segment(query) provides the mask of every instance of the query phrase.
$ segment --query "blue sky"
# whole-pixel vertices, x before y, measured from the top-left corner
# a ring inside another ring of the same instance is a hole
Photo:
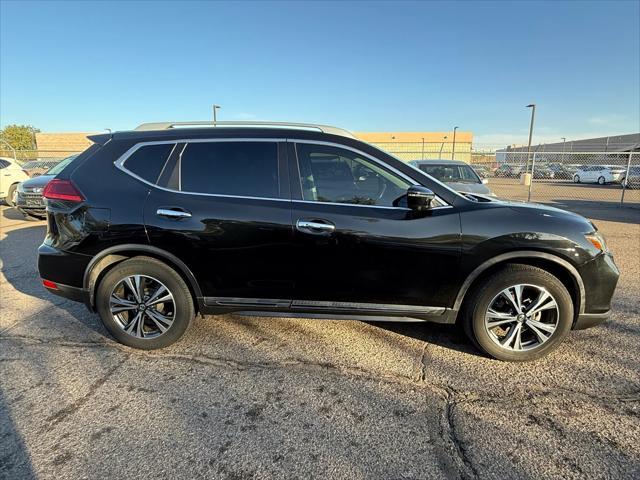
[[[356,131],[447,131],[457,124],[461,130],[472,130],[479,144],[526,143],[530,111],[523,106],[534,101],[538,106],[534,143],[640,131],[640,2],[307,2],[46,2],[1,0],[0,124],[27,123],[46,131],[97,131],[105,128],[127,129],[145,121],[210,119],[212,102],[222,106],[218,119],[283,120],[334,124]]]

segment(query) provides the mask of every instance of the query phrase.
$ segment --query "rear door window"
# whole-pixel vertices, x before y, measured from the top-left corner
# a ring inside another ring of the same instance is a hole
[[[164,144],[144,145],[136,150],[125,162],[125,168],[136,175],[153,184],[157,183],[160,174],[169,156],[175,147],[175,143],[162,143]]]
[[[278,151],[277,142],[257,141],[221,141],[217,142],[192,142],[187,144],[180,158],[179,188],[183,191],[197,193],[267,198],[279,198]]]

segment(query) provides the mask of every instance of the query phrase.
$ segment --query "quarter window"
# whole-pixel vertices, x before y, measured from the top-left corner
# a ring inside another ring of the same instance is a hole
[[[310,201],[380,206],[396,206],[405,194],[410,184],[403,179],[391,173],[376,163],[360,156],[355,152],[337,147],[300,143],[296,146],[300,170],[302,195],[304,200]]]
[[[151,183],[156,183],[160,174],[169,155],[175,146],[172,142],[171,144],[145,145],[136,150],[125,162],[125,166],[128,170]]]
[[[180,190],[185,191],[199,193],[275,198],[279,198],[278,156],[277,142],[231,142],[198,142],[188,143],[181,156],[180,165]]]

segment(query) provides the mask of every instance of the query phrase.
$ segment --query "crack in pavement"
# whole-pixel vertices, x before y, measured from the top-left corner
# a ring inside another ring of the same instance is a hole
[[[333,363],[294,358],[290,358],[280,361],[242,361],[220,356],[186,354],[165,352],[157,353],[130,348],[115,342],[94,341],[84,342],[63,341],[61,337],[46,339],[24,335],[12,335],[10,336],[0,336],[0,342],[13,340],[24,341],[36,346],[54,345],[69,348],[96,348],[113,349],[127,354],[127,358],[136,357],[167,361],[175,360],[197,364],[246,370],[252,369],[271,370],[295,366],[315,368],[340,374],[356,376],[378,382],[382,381],[395,384],[405,384],[410,383],[414,386],[429,388],[446,397],[442,392],[450,391],[457,399],[458,403],[464,402],[471,403],[489,401],[494,402],[515,403],[519,401],[530,401],[535,397],[551,397],[564,396],[568,393],[581,400],[590,400],[600,404],[607,404],[611,402],[633,402],[640,401],[640,384],[638,389],[617,394],[594,394],[560,386],[552,388],[521,390],[500,395],[470,390],[454,392],[448,385],[430,382],[426,379],[426,352],[428,345],[425,345],[421,359],[421,371],[419,381],[414,373],[405,375],[398,373],[383,373],[356,366],[341,366]]]
[[[53,414],[45,419],[48,424],[43,426],[41,430],[43,433],[49,430],[49,429],[62,422],[72,415],[85,405],[98,390],[102,386],[104,385],[123,364],[128,361],[131,355],[127,355],[117,364],[110,369],[101,377],[94,382],[89,388],[87,393],[66,407]]]

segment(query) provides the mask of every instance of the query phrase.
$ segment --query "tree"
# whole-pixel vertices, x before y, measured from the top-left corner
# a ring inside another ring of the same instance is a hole
[[[8,143],[16,150],[36,150],[35,133],[40,132],[40,130],[30,125],[17,125],[13,124],[11,125],[7,125],[4,129],[0,130],[0,139]],[[0,148],[4,147],[0,142]]]

